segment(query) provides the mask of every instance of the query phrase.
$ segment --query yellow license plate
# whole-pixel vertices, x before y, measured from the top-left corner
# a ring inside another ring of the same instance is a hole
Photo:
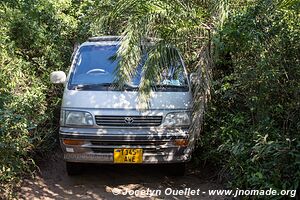
[[[114,163],[142,163],[143,159],[143,150],[141,149],[137,149],[124,148],[120,149],[114,149]]]

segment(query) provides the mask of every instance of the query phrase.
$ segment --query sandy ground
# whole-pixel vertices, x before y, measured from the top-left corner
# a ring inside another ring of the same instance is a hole
[[[17,199],[176,199],[225,199],[225,197],[217,196],[209,196],[206,192],[210,189],[222,189],[222,186],[213,181],[211,177],[213,175],[208,168],[199,170],[194,169],[189,165],[185,176],[180,177],[168,176],[164,167],[155,165],[86,165],[82,174],[77,176],[69,177],[66,173],[64,161],[62,159],[62,154],[59,150],[39,165],[40,173],[33,179],[25,179],[17,195]],[[166,195],[164,191],[168,188],[174,189],[172,190],[189,188],[195,190],[200,189],[199,195]],[[134,195],[114,195],[113,192],[116,193],[132,190],[140,194]],[[153,196],[142,194],[142,189],[146,192],[148,188],[158,194]],[[159,190],[162,193],[159,195]]]

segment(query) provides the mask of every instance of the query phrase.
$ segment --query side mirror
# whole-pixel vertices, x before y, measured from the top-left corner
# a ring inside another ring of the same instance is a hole
[[[191,85],[192,84],[193,85],[197,83],[198,81],[198,77],[197,73],[191,73],[189,77]]]
[[[65,83],[66,81],[66,74],[62,71],[55,71],[51,73],[50,76],[50,81],[53,83],[57,84],[61,83]]]

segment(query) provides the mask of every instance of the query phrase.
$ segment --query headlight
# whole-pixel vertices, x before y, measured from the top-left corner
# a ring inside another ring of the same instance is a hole
[[[171,113],[167,114],[164,121],[164,125],[167,126],[189,126],[190,124],[190,117],[188,113],[186,112],[177,112],[175,113]]]
[[[63,117],[62,121],[64,121],[64,124],[67,125],[92,125],[94,124],[92,115],[90,113],[81,111],[65,111],[65,115]]]

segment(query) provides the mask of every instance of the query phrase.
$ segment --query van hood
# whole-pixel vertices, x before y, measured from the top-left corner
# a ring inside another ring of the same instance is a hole
[[[141,105],[138,100],[138,92],[134,91],[122,91],[124,92],[116,91],[85,91],[71,90],[65,89],[62,104],[62,108],[70,108],[74,109],[78,108],[99,109],[141,109]],[[190,92],[151,92],[150,105],[149,109],[166,109],[170,110],[174,109],[179,110],[186,110],[191,109],[192,105],[192,97]]]

